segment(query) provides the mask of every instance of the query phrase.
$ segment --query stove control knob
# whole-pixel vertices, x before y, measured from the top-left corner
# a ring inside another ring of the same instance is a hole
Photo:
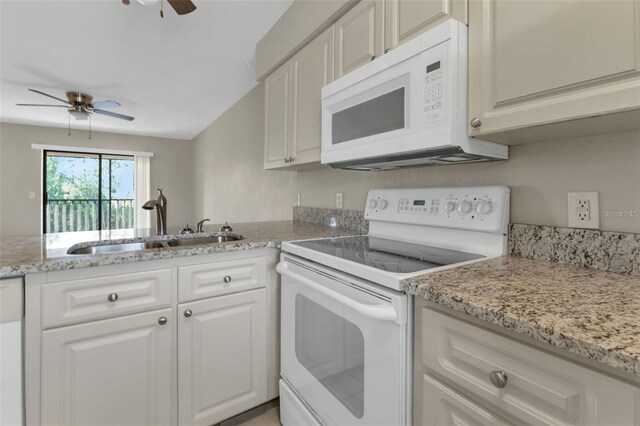
[[[377,201],[378,207],[378,208],[382,210],[386,208],[388,204],[387,200],[381,199]]]
[[[448,201],[445,205],[445,211],[448,213],[452,213],[456,208],[456,203],[452,201]]]
[[[472,205],[469,201],[465,200],[459,203],[458,210],[461,214],[467,214],[471,212],[472,210]]]
[[[482,200],[477,204],[476,209],[477,213],[481,215],[486,215],[492,212],[493,208],[491,201],[486,200]]]
[[[371,199],[370,201],[369,199],[368,205],[370,209],[374,209],[376,208],[378,204],[376,200],[375,199]]]

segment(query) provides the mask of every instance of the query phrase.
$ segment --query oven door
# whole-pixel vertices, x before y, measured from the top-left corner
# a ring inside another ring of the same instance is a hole
[[[402,425],[408,422],[408,388],[407,379],[408,357],[407,295],[380,287],[290,255],[284,255],[278,269],[282,276],[281,337],[281,364],[282,376],[290,384],[322,422],[328,425]]]

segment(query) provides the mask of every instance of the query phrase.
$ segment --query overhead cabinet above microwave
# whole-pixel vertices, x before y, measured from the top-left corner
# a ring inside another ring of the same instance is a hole
[[[469,138],[467,134],[467,27],[456,20],[448,20],[376,60],[366,64],[322,88],[322,163],[333,167],[357,170],[379,170],[426,165],[441,165],[507,159],[507,146]]]
[[[468,130],[470,135],[483,139],[512,144],[632,130],[640,127],[640,0],[602,1],[510,1],[486,0],[469,2],[469,113]]]

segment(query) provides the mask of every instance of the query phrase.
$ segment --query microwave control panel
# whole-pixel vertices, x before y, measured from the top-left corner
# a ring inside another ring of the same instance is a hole
[[[448,50],[452,40],[448,40],[432,46],[420,53],[420,75],[422,112],[422,124],[428,124],[447,119],[447,108],[449,101],[447,98],[449,90],[449,83],[448,78],[451,71],[449,67],[450,63]]]
[[[443,99],[442,100],[443,90],[443,79],[441,61],[437,61],[426,66],[426,70],[424,78],[424,103],[423,107],[426,121],[431,121],[440,119],[442,115]]]

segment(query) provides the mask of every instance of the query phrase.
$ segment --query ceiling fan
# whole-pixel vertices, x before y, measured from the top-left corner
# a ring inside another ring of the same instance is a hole
[[[193,12],[196,8],[195,4],[190,0],[167,0],[170,5],[171,5],[178,15],[184,15]],[[157,3],[157,0],[137,0],[141,5]],[[163,4],[164,0],[161,0],[160,16],[164,19]],[[130,0],[122,0],[123,5],[130,5]]]
[[[38,104],[15,104],[21,106],[52,107],[66,108],[70,115],[74,116],[78,120],[85,120],[89,118],[91,114],[95,113],[115,118],[129,121],[133,121],[134,117],[107,111],[101,108],[115,108],[121,105],[117,102],[112,100],[98,101],[93,102],[93,97],[85,93],[70,91],[66,93],[67,100],[36,90],[29,88],[28,90],[48,97],[60,101],[66,105]]]

